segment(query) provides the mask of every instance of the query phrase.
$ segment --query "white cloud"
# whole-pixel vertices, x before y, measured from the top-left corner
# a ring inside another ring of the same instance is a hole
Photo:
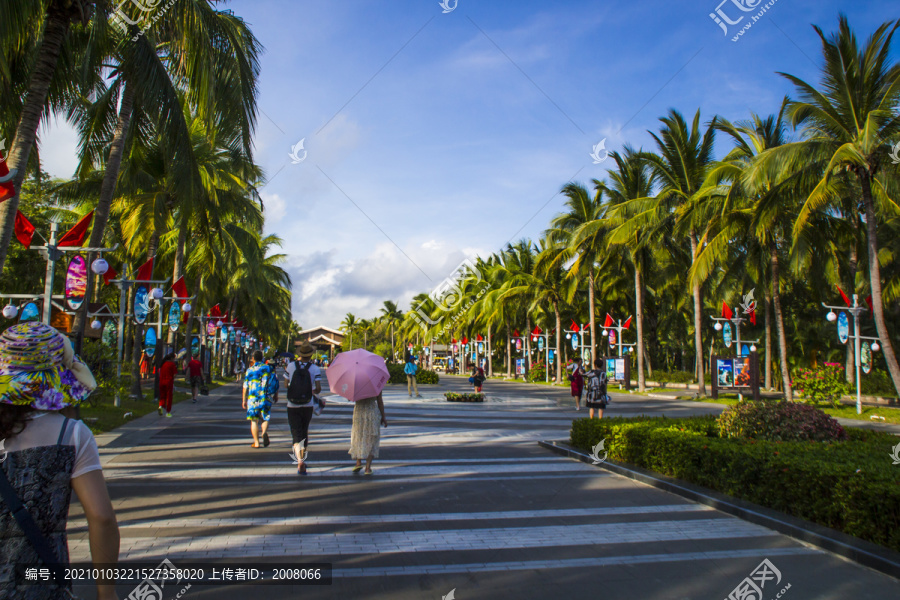
[[[40,130],[40,153],[42,168],[52,176],[63,178],[71,178],[78,166],[78,144],[79,136],[77,130],[64,120],[55,118]]]

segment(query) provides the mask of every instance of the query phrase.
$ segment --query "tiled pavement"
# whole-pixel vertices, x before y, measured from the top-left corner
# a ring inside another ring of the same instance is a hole
[[[216,397],[175,407],[176,419],[160,420],[153,414],[99,439],[107,477],[120,522],[122,561],[156,562],[166,556],[179,567],[212,560],[230,568],[258,562],[291,566],[303,562],[329,562],[334,564],[334,583],[330,587],[251,585],[192,586],[182,597],[187,599],[250,598],[259,590],[270,600],[285,598],[334,599],[440,599],[454,589],[457,599],[724,599],[766,557],[783,575],[777,590],[770,581],[764,590],[766,600],[790,582],[785,598],[899,598],[900,582],[747,522],[588,465],[548,454],[536,445],[538,439],[564,439],[576,413],[562,390],[507,384],[485,389],[496,401],[483,404],[449,404],[439,397],[444,391],[463,387],[462,379],[448,378],[439,386],[423,386],[424,400],[410,400],[401,387],[389,387],[385,399],[390,427],[382,430],[381,456],[371,477],[352,474],[347,454],[352,406],[333,401],[311,427],[311,475],[300,479],[289,459],[290,440],[283,403],[274,410],[270,448],[253,451],[235,385]],[[671,415],[714,410],[710,405],[614,396],[613,414],[667,413]],[[70,548],[74,562],[89,559],[86,531],[76,504],[70,524]],[[124,600],[133,586],[122,585],[120,593]],[[88,599],[92,590],[78,589]]]

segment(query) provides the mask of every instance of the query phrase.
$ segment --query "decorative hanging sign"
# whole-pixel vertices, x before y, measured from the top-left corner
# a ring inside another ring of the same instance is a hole
[[[168,318],[168,326],[171,331],[177,331],[179,327],[181,320],[182,312],[180,303],[176,301],[173,301],[169,311]]]
[[[590,349],[586,348],[584,348],[582,352],[582,357],[584,362],[588,365],[592,365],[591,358],[591,353]]]
[[[609,345],[611,346],[615,346],[617,342],[617,334],[616,330],[611,330],[610,329],[608,338],[609,340]]]
[[[136,323],[143,324],[146,320],[149,310],[149,299],[147,286],[140,285],[135,289],[134,304],[134,319]]]
[[[146,354],[151,357],[154,356],[157,343],[157,336],[156,331],[153,327],[149,327],[145,335],[145,342],[144,340]]]
[[[228,331],[224,326],[220,331],[220,339],[222,343],[226,343],[228,340]]]
[[[872,353],[871,346],[869,342],[864,342],[861,347],[860,354],[860,362],[862,370],[865,374],[869,374],[872,368]]]
[[[548,352],[548,360],[549,364],[554,364],[555,360],[555,352],[553,349],[549,349]]]
[[[192,352],[192,356],[197,357],[200,353],[200,337],[194,337],[192,341],[192,346],[191,344]]]
[[[216,330],[215,323],[211,320],[207,322],[207,333],[208,337],[214,337],[216,333]]]
[[[726,347],[730,348],[732,344],[732,328],[730,323],[725,323],[723,327],[723,340]]]
[[[516,348],[517,351],[521,352],[522,350],[523,345],[521,339],[517,339],[515,344]]]
[[[538,340],[538,349],[539,351],[543,351],[544,345],[544,339],[543,337],[539,337]]]
[[[37,306],[34,302],[28,302],[22,309],[20,315],[20,322],[34,321],[39,320],[40,316],[39,310]]]
[[[741,347],[740,355],[738,356],[749,356],[750,352],[749,347],[745,344],[744,343]]]
[[[516,359],[516,374],[519,375],[524,375],[525,373],[525,360],[523,359]]]
[[[484,344],[482,343],[478,343],[478,347],[477,351],[479,354],[483,354],[484,352]]]
[[[843,344],[846,344],[849,338],[849,321],[847,313],[845,311],[841,311],[838,316],[837,323],[837,328],[839,341]]]
[[[65,299],[68,306],[71,310],[78,310],[84,303],[87,287],[87,264],[85,258],[81,255],[76,255],[71,260],[67,269],[65,281]]]
[[[117,337],[117,327],[115,322],[109,319],[104,326],[101,337],[101,340],[103,344],[110,347],[115,346]]]
[[[232,327],[230,328],[229,329],[228,336],[228,340],[230,344],[234,344],[236,339],[236,333],[233,327]]]
[[[572,335],[571,341],[572,343],[572,348],[576,350],[578,350],[577,349],[579,345],[579,337],[577,333],[573,334]]]

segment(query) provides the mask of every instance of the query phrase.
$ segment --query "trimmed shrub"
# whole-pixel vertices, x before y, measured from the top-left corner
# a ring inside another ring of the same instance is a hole
[[[672,372],[658,371],[654,370],[651,379],[656,381],[661,384],[672,383],[690,384],[696,381],[694,373],[685,371],[676,371]]]
[[[849,391],[849,385],[846,381],[846,377],[843,366],[838,363],[824,363],[823,367],[809,369],[805,368],[794,369],[792,376],[792,385],[795,391],[800,394],[803,401],[816,405],[821,402],[829,402],[836,406],[840,404],[841,396]]]
[[[719,416],[717,423],[720,436],[724,438],[749,438],[773,441],[829,441],[846,439],[846,431],[836,420],[819,409],[809,405],[783,401],[763,400],[759,401],[745,400],[730,407]]]
[[[540,362],[532,363],[531,368],[527,374],[527,381],[531,382],[540,381],[544,381],[546,377],[546,370],[545,365],[543,361]]]
[[[897,438],[886,433],[851,429],[847,441],[825,443],[809,441],[786,442],[716,437],[716,423],[713,417],[674,419],[640,417],[636,419],[574,420],[571,435],[572,444],[587,453],[603,438],[609,458],[648,469],[820,524],[896,550],[900,550],[900,469],[891,469],[888,455]]]
[[[447,401],[454,402],[484,402],[484,393],[458,393],[448,392],[444,394]]]
[[[391,363],[386,365],[388,369],[390,376],[388,383],[393,384],[405,384],[407,381],[404,369],[406,363]],[[416,375],[416,380],[417,384],[437,384],[439,381],[439,375],[434,371],[418,368]]]

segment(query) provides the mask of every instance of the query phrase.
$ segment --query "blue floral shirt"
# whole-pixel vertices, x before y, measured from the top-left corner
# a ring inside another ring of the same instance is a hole
[[[266,392],[270,379],[277,376],[271,366],[261,363],[254,365],[247,370],[245,375],[243,387],[247,392],[247,402],[253,404],[267,401],[271,401],[267,396]]]

